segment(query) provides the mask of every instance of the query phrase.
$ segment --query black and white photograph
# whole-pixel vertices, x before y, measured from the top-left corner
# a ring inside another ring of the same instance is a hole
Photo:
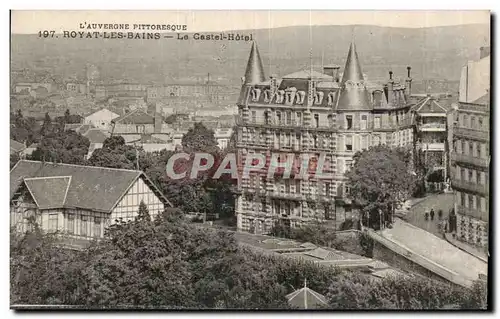
[[[101,10],[10,10],[10,166],[9,223],[10,309],[15,310],[143,310],[422,311],[484,311],[493,309],[488,269],[493,254],[490,191],[491,133],[490,102],[491,12],[486,10],[420,11],[240,10],[105,11]]]

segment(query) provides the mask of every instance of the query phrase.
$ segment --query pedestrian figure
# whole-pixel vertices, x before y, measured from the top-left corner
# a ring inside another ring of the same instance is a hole
[[[426,211],[424,215],[425,217],[426,222],[427,221],[429,217],[429,213],[427,212]]]
[[[431,222],[434,218],[434,214],[435,214],[433,209],[431,209],[430,214]]]
[[[443,215],[443,211],[440,209],[438,212],[438,219],[441,220]]]

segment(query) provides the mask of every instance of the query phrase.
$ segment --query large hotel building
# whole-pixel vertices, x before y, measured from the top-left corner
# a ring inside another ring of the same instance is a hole
[[[490,60],[489,47],[481,49],[481,57],[479,61],[468,62],[462,69],[458,104],[453,131],[453,148],[451,153],[452,169],[453,173],[451,181],[452,187],[455,193],[455,210],[457,214],[457,238],[469,244],[481,247],[487,247],[489,223],[489,194],[490,134],[490,98],[489,94],[490,82]]]
[[[274,76],[266,79],[257,45],[253,42],[238,103],[239,113],[237,129],[237,159],[241,167],[249,153],[258,153],[266,156],[268,167],[272,153],[292,153],[299,157],[304,154],[318,158],[320,153],[326,153],[327,172],[334,177],[330,179],[302,179],[293,174],[291,178],[285,180],[281,175],[268,176],[266,169],[251,173],[247,178],[243,177],[238,180],[238,195],[236,204],[237,230],[258,233],[268,233],[276,223],[289,227],[294,227],[317,220],[339,227],[347,219],[354,217],[354,212],[348,197],[349,190],[346,186],[344,174],[352,164],[354,154],[373,145],[384,144],[392,146],[410,146],[412,150],[416,146],[414,108],[418,104],[427,113],[420,119],[432,130],[442,131],[442,125],[431,125],[434,111],[439,122],[444,124],[442,109],[435,110],[434,100],[426,98],[421,104],[410,102],[411,86],[410,67],[404,83],[397,83],[389,71],[389,79],[384,86],[368,91],[354,43],[350,45],[342,77],[338,66],[325,66],[321,72],[311,71],[301,71],[284,76],[280,79]]]

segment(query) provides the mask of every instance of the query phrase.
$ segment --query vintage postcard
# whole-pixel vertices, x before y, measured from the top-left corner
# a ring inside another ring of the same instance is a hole
[[[374,310],[492,310],[488,289],[489,234],[493,232],[490,222],[490,11],[17,11],[11,12],[10,67],[10,304],[12,309],[93,309]]]

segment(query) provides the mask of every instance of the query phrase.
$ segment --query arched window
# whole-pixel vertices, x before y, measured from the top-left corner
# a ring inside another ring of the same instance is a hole
[[[253,89],[252,92],[252,101],[258,101],[259,97],[260,97],[261,91],[260,89]]]
[[[327,103],[330,107],[331,106],[333,105],[335,98],[335,93],[333,92],[331,92],[328,94]]]
[[[303,104],[304,102],[305,96],[305,92],[303,91],[298,91],[297,93],[296,104]]]
[[[276,97],[276,103],[283,103],[285,92],[284,90],[278,90],[278,93]]]
[[[314,99],[314,103],[315,105],[319,105],[322,104],[324,93],[322,92],[317,92]]]
[[[270,100],[271,95],[271,91],[270,90],[266,90],[264,93],[264,100],[265,102],[269,102]]]

